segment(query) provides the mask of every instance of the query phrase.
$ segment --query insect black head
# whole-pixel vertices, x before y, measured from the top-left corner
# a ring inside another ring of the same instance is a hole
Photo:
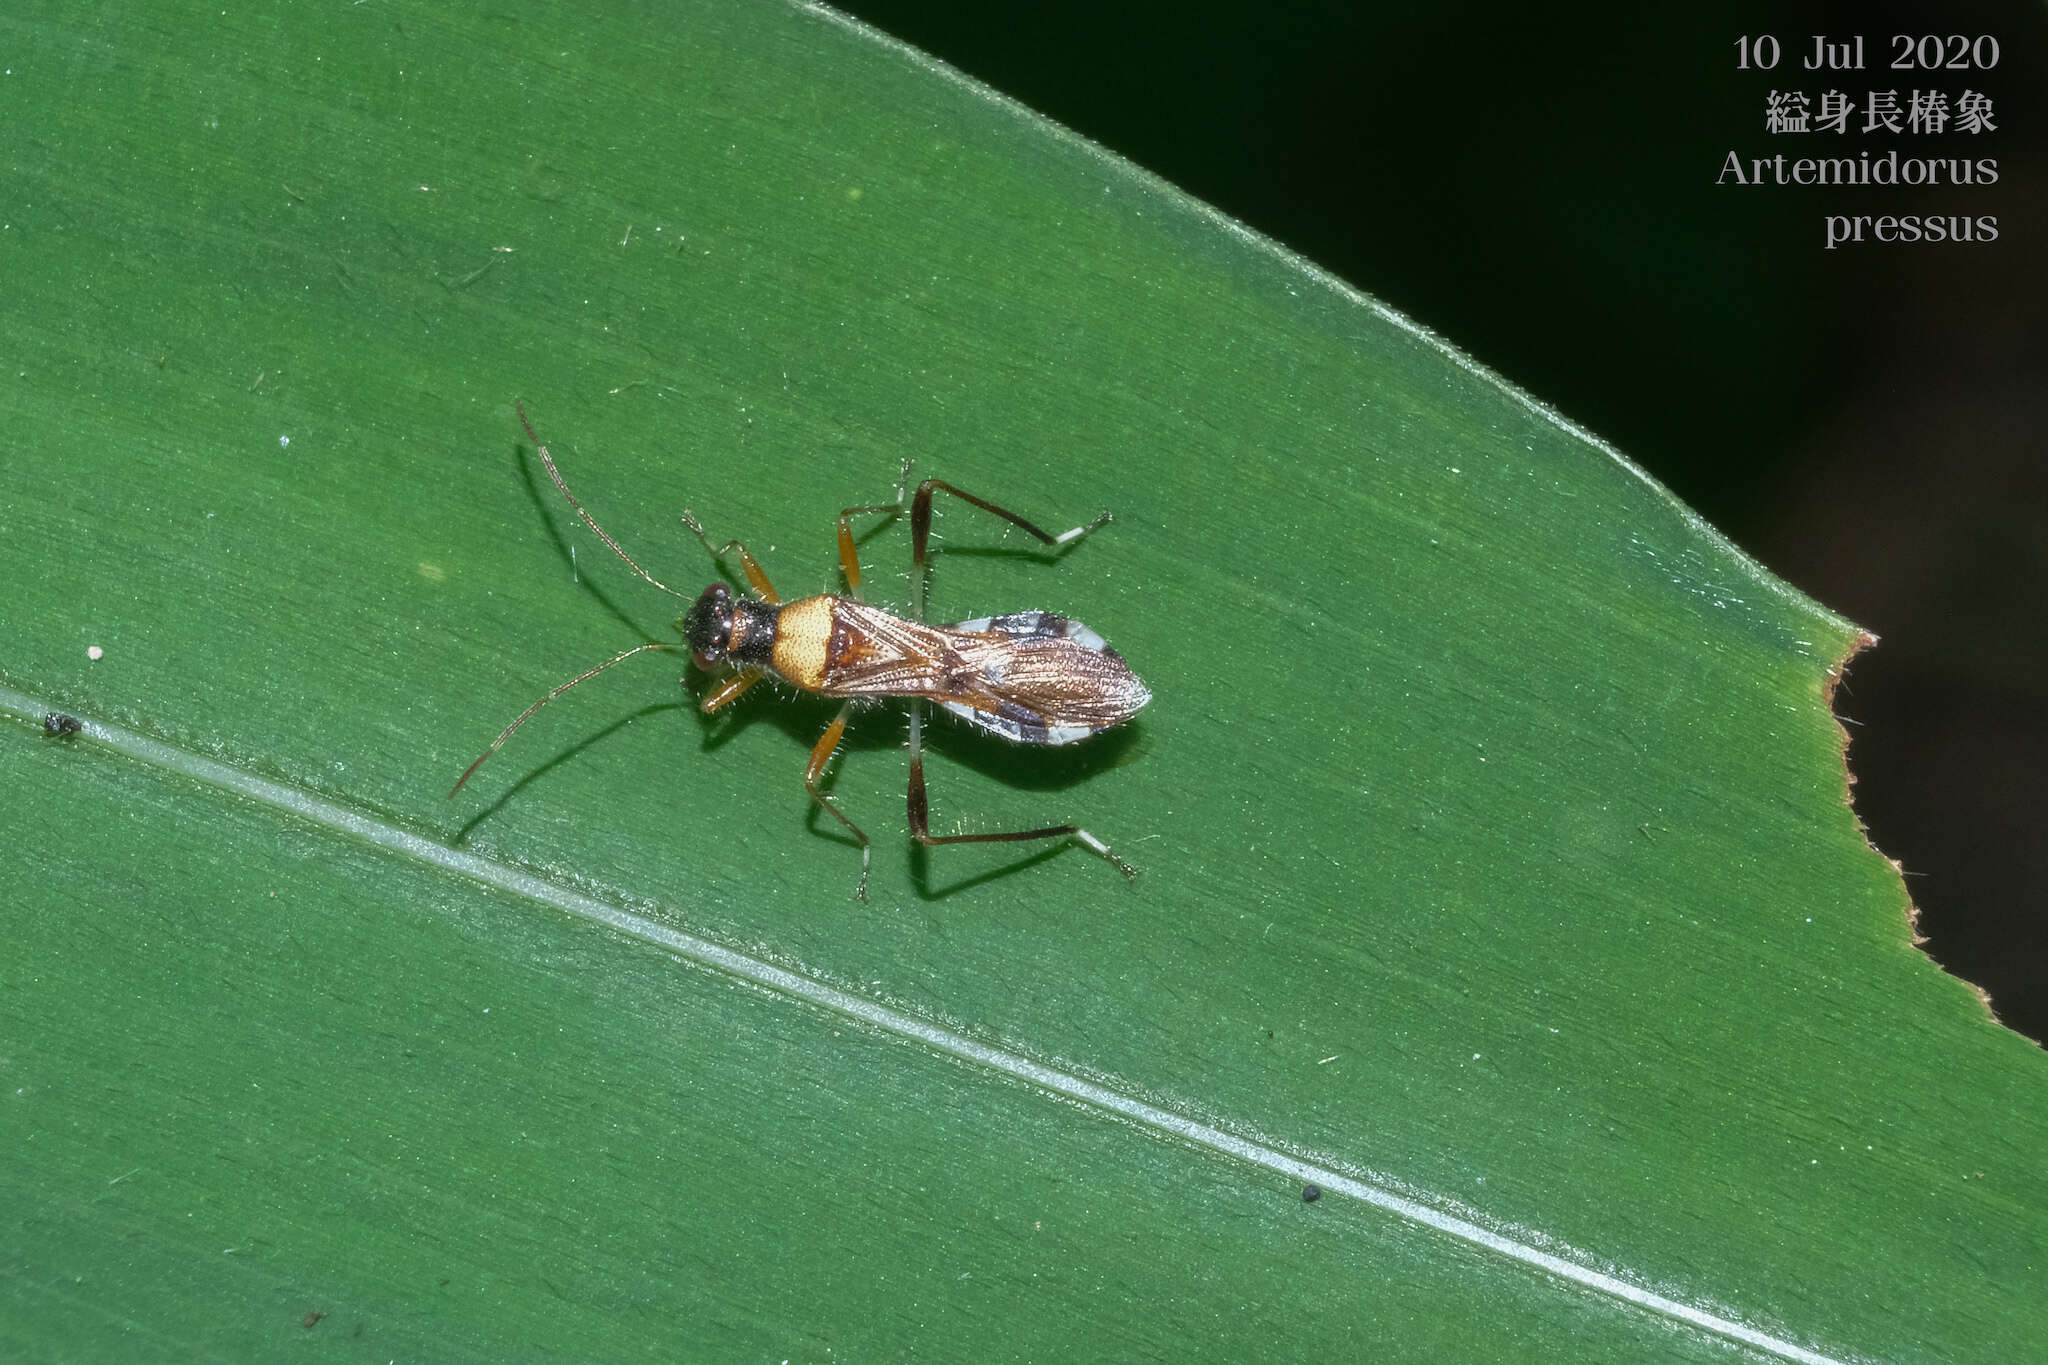
[[[734,624],[733,602],[730,591],[724,583],[714,582],[695,600],[682,620],[681,627],[696,664],[701,669],[710,670],[723,660],[730,647]]]

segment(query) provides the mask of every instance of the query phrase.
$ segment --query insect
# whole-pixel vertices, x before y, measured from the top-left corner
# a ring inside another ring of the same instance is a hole
[[[61,713],[49,713],[44,716],[43,724],[46,735],[53,737],[68,738],[81,732],[84,724],[75,717]]]
[[[1013,524],[1046,545],[1062,548],[1108,523],[1109,514],[1055,536],[1017,514],[937,479],[921,480],[909,500],[913,546],[911,618],[905,619],[861,600],[861,571],[850,521],[861,515],[899,516],[909,491],[909,462],[892,503],[841,509],[837,519],[838,549],[848,595],[820,594],[785,603],[751,553],[737,540],[716,547],[687,508],[681,518],[718,564],[735,555],[754,596],[735,596],[724,582],[714,582],[693,600],[651,576],[609,535],[573,496],[520,406],[518,415],[552,480],[584,523],[644,581],[692,604],[675,625],[686,644],[649,642],[625,651],[551,690],[508,725],[460,778],[450,797],[535,713],[554,698],[640,652],[688,650],[695,665],[716,679],[699,704],[709,714],[733,702],[765,677],[773,676],[803,691],[847,700],[811,751],[803,777],[807,793],[857,839],[862,862],[856,898],[866,900],[872,842],[818,784],[843,739],[852,711],[863,700],[909,698],[909,832],[922,846],[1070,838],[1132,877],[1137,871],[1088,830],[1071,823],[1010,832],[932,835],[922,752],[923,703],[928,700],[981,729],[1017,744],[1069,745],[1129,720],[1151,700],[1149,691],[1116,651],[1083,624],[1051,612],[1027,611],[931,626],[923,620],[934,494],[944,492]]]

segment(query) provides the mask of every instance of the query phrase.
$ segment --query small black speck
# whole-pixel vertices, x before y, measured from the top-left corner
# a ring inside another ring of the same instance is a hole
[[[60,713],[49,713],[44,716],[43,723],[46,735],[57,737],[67,737],[78,734],[83,728],[82,722],[75,717]]]
[[[1319,1199],[1322,1193],[1320,1187],[1314,1184],[1307,1184],[1302,1191],[1302,1198],[1305,1203],[1312,1203]]]

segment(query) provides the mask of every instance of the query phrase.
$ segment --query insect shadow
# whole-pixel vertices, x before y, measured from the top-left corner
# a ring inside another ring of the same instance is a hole
[[[565,566],[573,575],[579,588],[590,596],[606,613],[643,639],[663,639],[671,633],[666,621],[660,631],[650,632],[614,600],[598,582],[594,575],[585,575],[563,531],[553,518],[557,503],[550,483],[545,495],[536,475],[536,461],[529,448],[522,444],[514,443],[514,463],[523,489],[548,540]]]
[[[1105,733],[1085,749],[1053,749],[988,745],[958,727],[940,722],[924,729],[924,746],[959,766],[1008,787],[1035,792],[1056,792],[1085,782],[1095,775],[1128,762],[1132,752],[1146,748],[1144,731],[1125,729]],[[1072,851],[1070,846],[1053,844],[941,886],[933,884],[933,848],[912,840],[907,847],[912,885],[920,899],[933,902],[1012,876]],[[810,811],[810,824],[816,827],[818,811]]]
[[[1023,791],[1045,793],[1062,791],[1127,762],[1147,746],[1145,732],[1128,728],[1106,733],[1084,749],[988,745],[964,727],[935,716],[923,730],[924,749],[997,784]],[[793,693],[789,704],[770,711],[760,707],[738,714],[699,715],[706,727],[705,750],[716,749],[749,725],[771,725],[795,742],[810,743],[822,720],[834,714],[831,704]],[[1046,846],[942,886],[933,885],[931,847],[907,840],[907,855],[913,889],[921,900],[936,901],[1027,870],[1072,851],[1066,844]],[[907,713],[904,705],[885,702],[858,713],[861,728],[848,730],[840,749],[898,760],[906,749]],[[807,834],[857,849],[857,845],[814,803],[807,807],[804,825]],[[855,760],[843,757],[828,774],[827,791],[835,787],[842,764]]]
[[[663,714],[696,709],[684,698],[673,702],[646,705],[605,725],[566,747],[513,782],[500,796],[463,823],[449,842],[454,847],[462,847],[474,830],[492,818],[531,784],[538,781],[557,768],[576,759],[586,751],[599,745],[639,721]]]

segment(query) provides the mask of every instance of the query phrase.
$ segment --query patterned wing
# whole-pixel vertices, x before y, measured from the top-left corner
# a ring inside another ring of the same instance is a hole
[[[835,697],[926,697],[978,727],[1018,743],[1068,745],[1127,720],[1150,701],[1150,693],[1117,652],[1083,624],[1050,612],[1022,612],[937,626],[921,625],[848,598],[835,601],[827,665],[819,692]]]
[[[959,665],[940,668],[940,686],[921,693],[973,725],[1016,742],[1045,745],[1068,745],[1128,720],[1151,700],[1149,691],[1116,651],[1082,623],[1053,613],[1033,611],[969,620],[937,628]]]

